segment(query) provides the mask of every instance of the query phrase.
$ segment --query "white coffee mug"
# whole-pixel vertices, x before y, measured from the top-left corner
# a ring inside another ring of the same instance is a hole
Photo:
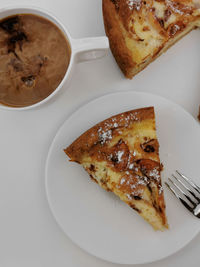
[[[38,15],[47,19],[54,23],[62,31],[69,43],[71,50],[71,55],[69,65],[65,75],[63,79],[56,89],[47,97],[41,101],[29,106],[21,107],[14,107],[6,106],[0,103],[0,108],[8,110],[26,110],[34,108],[39,106],[45,103],[51,99],[69,85],[70,80],[71,80],[75,65],[80,62],[94,60],[102,57],[106,55],[108,50],[109,46],[108,38],[104,36],[105,37],[96,37],[90,38],[76,39],[72,38],[66,28],[55,16],[51,14],[47,11],[37,7],[27,6],[29,7],[16,6],[14,7],[1,8],[0,13],[0,20],[7,17],[14,15],[21,14],[31,14]]]

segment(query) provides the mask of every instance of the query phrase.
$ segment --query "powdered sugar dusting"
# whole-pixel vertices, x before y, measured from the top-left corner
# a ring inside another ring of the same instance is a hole
[[[118,120],[116,117],[114,117],[106,121],[102,127],[99,127],[98,131],[99,141],[103,144],[107,141],[112,139],[112,131],[118,128],[123,127],[128,127],[130,123],[130,121],[136,121],[138,120],[137,116],[137,112],[134,112],[127,115],[125,114],[121,114]],[[122,134],[122,132],[120,129],[117,133]]]
[[[134,175],[134,176],[130,173],[125,173],[128,175],[122,177],[119,183],[120,187],[122,186],[128,189],[125,189],[128,191],[131,198],[129,199],[133,199],[135,197],[133,196],[138,196],[143,193],[144,188],[141,188],[141,186],[145,186],[149,183],[148,178],[144,176]],[[128,195],[127,197],[129,198]]]
[[[111,140],[112,138],[112,130],[108,129],[110,130],[103,130],[101,126],[98,130],[98,134],[100,143],[103,144],[108,140]]]
[[[171,26],[173,27],[170,28],[170,35],[173,36],[178,32],[181,28],[179,25],[175,24]]]
[[[122,161],[122,157],[124,153],[124,151],[117,151],[116,155],[119,163],[120,162]]]
[[[134,167],[134,163],[132,163],[128,165],[128,167],[131,171]]]
[[[141,0],[127,0],[127,4],[128,4],[130,10],[137,9],[135,10],[139,11],[141,7]]]
[[[174,1],[168,0],[166,0],[166,3],[170,8],[173,12],[178,14],[183,15],[186,13],[186,15],[189,10],[190,12],[191,7],[187,6],[184,6],[184,8],[182,10],[180,9],[178,4]]]
[[[149,177],[154,179],[159,182],[160,180],[160,174],[157,168],[155,168],[149,172]]]
[[[136,187],[135,183],[134,185],[133,183],[130,187],[132,188],[130,189],[135,189]]]
[[[133,195],[133,193],[126,193],[127,198],[130,200],[131,200],[135,197],[133,196],[138,196],[142,194],[143,190],[139,189],[138,189],[136,193],[135,191]]]
[[[111,118],[106,121],[105,121],[103,126],[99,127],[98,132],[100,142],[103,144],[108,140],[111,140],[112,138],[112,131],[116,130],[117,128],[118,134],[122,134],[124,132],[119,128],[123,127],[127,127],[129,126],[131,121],[137,121],[139,120],[137,116],[138,114],[137,110],[136,112],[134,112],[122,113],[119,117],[115,117]]]
[[[162,185],[159,185],[159,194],[160,196],[163,192],[163,188]]]
[[[130,194],[126,194],[127,198],[130,200],[132,200],[132,198]]]
[[[127,127],[129,126],[131,120],[132,121],[138,121],[138,117],[137,116],[138,112],[134,112],[136,113],[131,113],[126,116],[124,116],[124,114],[121,115],[120,122],[126,121],[125,122],[124,126]]]
[[[124,185],[125,180],[126,182],[125,178],[122,178],[120,181],[121,186],[123,183]]]
[[[138,179],[137,185],[144,185],[145,186],[147,184],[144,180],[140,179],[139,181]]]

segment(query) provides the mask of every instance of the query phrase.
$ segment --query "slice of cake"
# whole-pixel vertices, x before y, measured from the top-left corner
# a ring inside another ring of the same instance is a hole
[[[120,199],[126,203],[152,225],[155,230],[163,230],[168,227],[165,211],[165,205],[160,173],[162,168],[159,157],[159,144],[157,139],[156,132],[154,108],[151,107],[129,111],[119,114],[99,123],[84,133],[63,151],[69,156],[70,160],[81,164],[85,169],[93,180],[106,190],[114,192]]]
[[[103,11],[105,30],[110,42],[110,47],[117,62],[122,71],[127,78],[131,78],[159,56],[178,40],[193,29],[200,26],[200,0],[135,0],[103,0]]]

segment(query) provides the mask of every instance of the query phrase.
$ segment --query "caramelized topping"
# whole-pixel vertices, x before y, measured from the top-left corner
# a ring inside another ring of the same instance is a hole
[[[110,159],[116,169],[122,171],[127,169],[127,167],[129,156],[130,153],[127,145],[121,140],[119,140],[119,142],[111,148],[111,154],[109,151],[108,158],[109,159]]]
[[[161,169],[162,169],[160,164],[157,162],[150,159],[142,159],[139,161],[140,169],[141,171],[143,175],[144,175],[150,179],[153,179],[155,181],[160,182],[160,175]]]
[[[156,139],[152,139],[152,140],[146,142],[142,144],[141,143],[141,148],[147,153],[151,153],[155,152],[158,153],[159,145],[157,140]]]
[[[164,21],[167,22],[172,13],[169,9],[166,9],[164,12]]]
[[[192,5],[188,4],[192,1],[170,0],[153,0],[155,1],[148,0],[144,1],[140,0],[111,0],[115,6],[122,21],[124,26],[128,31],[133,33],[138,41],[144,41],[145,39],[138,37],[135,30],[134,19],[135,17],[138,22],[142,24],[144,21],[144,16],[146,16],[145,19],[154,29],[155,25],[155,21],[159,23],[161,31],[161,35],[165,35],[169,38],[171,38],[179,31],[184,30],[184,25],[180,25],[180,22],[183,21],[183,16],[187,20],[189,15],[192,15],[194,10],[199,7]],[[173,13],[176,17],[176,21],[170,24],[166,24]],[[142,31],[146,32],[149,26],[144,26]],[[152,14],[155,19],[154,21],[150,19],[151,15]],[[162,7],[160,6],[164,6],[164,11],[162,11]],[[154,3],[159,2],[158,6]]]

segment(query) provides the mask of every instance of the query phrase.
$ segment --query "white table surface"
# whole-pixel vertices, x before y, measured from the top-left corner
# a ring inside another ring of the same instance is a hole
[[[106,93],[122,90],[130,90],[150,92],[166,97],[181,105],[196,118],[200,101],[200,55],[199,51],[200,35],[199,31],[194,31],[179,42],[153,64],[130,81],[125,79],[116,65],[111,54],[101,60],[79,64],[70,87],[54,101],[38,109],[24,112],[13,112],[0,110],[0,267],[34,267],[38,266],[47,267],[66,267],[107,267],[116,266],[116,264],[107,263],[87,254],[75,245],[65,236],[56,223],[51,213],[46,199],[44,181],[44,166],[49,147],[58,129],[68,116],[79,107],[90,100]],[[33,5],[42,7],[54,13],[67,27],[73,37],[78,38],[104,35],[101,7],[101,0],[38,0],[32,1],[0,0],[0,7],[19,4]],[[149,267],[165,266],[199,266],[200,258],[200,234],[194,240],[178,253],[161,261],[145,265]]]

